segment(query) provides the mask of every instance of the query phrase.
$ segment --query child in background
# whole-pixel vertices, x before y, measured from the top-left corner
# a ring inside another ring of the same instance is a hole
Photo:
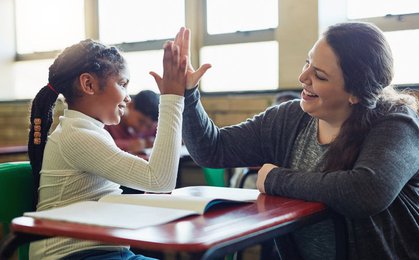
[[[156,133],[157,123],[159,111],[158,112],[159,100],[159,95],[150,90],[143,90],[133,97],[131,102],[127,104],[127,108],[125,113],[121,120],[120,124],[116,125],[108,125],[104,127],[111,135],[115,141],[116,145],[121,149],[132,154],[143,154],[144,149],[151,148],[153,145]]]
[[[28,144],[30,161],[32,166],[37,191],[39,195],[37,207],[38,211],[64,206],[80,201],[95,201],[107,194],[121,194],[120,185],[151,192],[169,192],[175,187],[181,146],[181,130],[187,60],[180,56],[179,48],[173,45],[172,40],[164,45],[164,74],[162,78],[155,73],[151,73],[155,79],[161,92],[159,125],[153,151],[148,161],[123,151],[117,147],[110,134],[104,129],[104,125],[114,125],[119,123],[127,105],[131,100],[127,90],[130,76],[125,59],[115,47],[109,47],[91,40],[86,40],[65,49],[55,60],[49,69],[48,84],[41,89],[33,101],[30,120],[31,125]],[[136,255],[127,247],[69,238],[56,237],[32,243],[30,249],[30,259],[150,259],[141,255]],[[52,123],[52,113],[54,104],[59,94],[63,95],[68,105],[56,129],[48,137],[48,132]]]

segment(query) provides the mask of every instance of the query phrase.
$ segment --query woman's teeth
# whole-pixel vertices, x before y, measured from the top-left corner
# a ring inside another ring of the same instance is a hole
[[[304,89],[304,94],[311,97],[318,97],[318,95],[315,95],[315,94],[308,91]]]

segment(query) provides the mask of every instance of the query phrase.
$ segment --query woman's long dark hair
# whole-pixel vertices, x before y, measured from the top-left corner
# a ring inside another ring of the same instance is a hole
[[[118,50],[114,47],[109,47],[89,39],[80,42],[65,49],[55,60],[49,69],[48,84],[41,89],[33,100],[31,109],[29,139],[28,144],[28,152],[35,183],[34,187],[35,203],[38,201],[38,191],[44,151],[47,140],[48,133],[53,122],[53,112],[56,100],[60,92],[64,96],[67,103],[72,104],[78,98],[79,94],[78,88],[79,84],[78,78],[83,73],[92,73],[101,79],[100,87],[104,87],[108,77],[119,73],[126,65],[124,59]]]
[[[369,131],[375,118],[381,114],[397,106],[405,104],[417,110],[417,101],[416,97],[406,94],[399,93],[390,86],[393,76],[393,59],[391,49],[382,32],[374,25],[367,23],[353,22],[355,23],[343,23],[332,26],[324,33],[324,37],[333,50],[337,58],[343,73],[345,90],[358,98],[359,103],[353,105],[353,109],[348,119],[344,122],[338,135],[330,145],[329,149],[326,155],[326,160],[325,171],[343,170],[347,170],[352,168],[358,156],[365,137]]]

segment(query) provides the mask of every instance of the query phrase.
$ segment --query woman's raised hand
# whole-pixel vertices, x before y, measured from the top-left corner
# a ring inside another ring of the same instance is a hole
[[[174,41],[167,41],[164,46],[163,69],[163,78],[155,72],[149,72],[154,78],[159,88],[161,94],[174,94],[178,95],[183,96],[184,94],[186,83],[186,69],[188,65],[188,60],[184,57],[185,58],[180,57],[180,53],[179,46],[174,45]]]
[[[195,71],[191,64],[190,57],[191,57],[190,52],[190,37],[191,33],[190,29],[182,27],[179,31],[174,40],[174,45],[179,46],[180,52],[180,57],[184,58],[184,57],[188,60],[186,85],[186,89],[190,89],[196,86],[201,78],[205,73],[211,66],[210,64],[204,64]]]

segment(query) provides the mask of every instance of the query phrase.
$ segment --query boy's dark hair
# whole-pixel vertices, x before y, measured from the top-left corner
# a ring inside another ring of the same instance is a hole
[[[159,109],[159,95],[156,93],[150,90],[142,90],[144,91],[140,91],[135,97],[134,96],[132,101],[134,104],[134,108],[138,111],[149,117],[154,121],[158,121]]]

